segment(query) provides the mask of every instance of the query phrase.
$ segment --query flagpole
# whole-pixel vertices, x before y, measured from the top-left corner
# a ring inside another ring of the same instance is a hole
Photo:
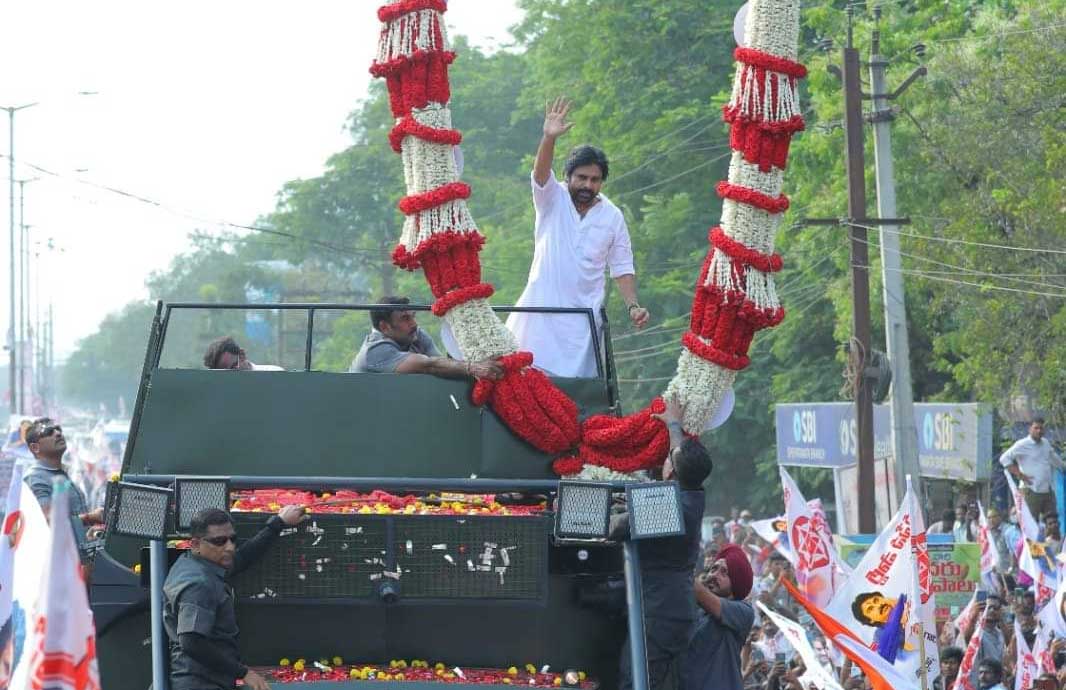
[[[913,577],[913,590],[915,594],[913,605],[917,619],[919,631],[920,677],[922,690],[929,690],[926,650],[925,631],[923,618],[921,614],[921,586],[918,571],[918,556],[914,544],[914,538],[912,533],[911,546],[912,558],[915,566],[912,571]],[[906,478],[907,491],[911,492],[911,475],[907,473]]]

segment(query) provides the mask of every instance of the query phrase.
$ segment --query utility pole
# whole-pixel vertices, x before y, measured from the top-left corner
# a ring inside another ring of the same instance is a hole
[[[30,295],[29,254],[29,226],[25,225],[24,207],[25,185],[29,182],[35,181],[36,178],[17,180],[19,191],[19,216],[20,236],[19,259],[19,327],[17,345],[18,353],[18,382],[19,398],[22,413],[31,412],[28,402],[32,404],[32,396],[27,395],[26,367],[33,368],[32,347],[27,351],[28,337],[30,329],[29,314]]]
[[[892,443],[895,460],[894,477],[900,502],[907,475],[911,476],[913,489],[919,497],[923,497],[909,356],[909,344],[898,226],[885,223],[880,233],[886,348],[892,371],[891,395]],[[889,102],[897,97],[918,77],[927,73],[924,66],[919,66],[895,92],[889,92],[885,75],[888,62],[880,53],[880,34],[878,26],[882,8],[874,6],[875,26],[871,41],[870,72],[873,108],[870,118],[873,126],[878,215],[890,219],[897,216],[893,161],[891,146],[891,123],[895,116]]]
[[[865,168],[863,134],[864,128],[859,54],[853,45],[853,10],[850,4],[847,9],[847,43],[843,51],[843,80],[845,101],[844,118],[848,204],[849,227],[853,309],[853,337],[849,355],[856,373],[855,396],[858,443],[857,447],[859,531],[867,534],[876,533],[876,518],[874,468],[873,397],[872,382],[866,371],[871,349],[871,327],[867,230],[856,219],[866,219]]]

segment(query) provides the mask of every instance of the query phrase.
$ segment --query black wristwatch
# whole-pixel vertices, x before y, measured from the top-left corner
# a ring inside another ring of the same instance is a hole
[[[640,303],[633,303],[628,305],[628,310],[630,313],[635,309],[639,309],[641,308],[639,304]]]

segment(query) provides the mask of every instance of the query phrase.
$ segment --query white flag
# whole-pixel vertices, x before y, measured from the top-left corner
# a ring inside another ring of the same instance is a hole
[[[822,690],[843,690],[834,676],[820,661],[808,638],[805,630],[801,625],[774,612],[768,608],[761,602],[755,602],[758,607],[779,629],[803,660],[806,671],[804,676],[809,679]]]
[[[838,564],[839,558],[832,540],[830,531],[821,512],[811,510],[798,488],[785,468],[780,469],[786,513],[789,543],[794,559],[793,563],[800,590],[810,602],[818,606],[824,606],[831,600],[836,589],[845,579],[844,571]]]
[[[30,687],[51,690],[101,690],[95,647],[95,631],[77,546],[70,525],[69,502],[70,483],[62,478],[55,481],[51,506],[51,533],[49,558],[41,583],[41,597],[33,617],[29,667]]]
[[[915,577],[912,578],[912,601],[916,602],[918,616],[914,623],[920,623],[922,627],[915,629],[915,635],[920,637],[924,634],[924,662],[927,681],[930,685],[940,674],[939,651],[936,632],[935,605],[932,588],[932,575],[930,559],[927,546],[927,537],[923,514],[916,494],[913,490],[909,474],[906,478],[907,491],[904,498],[909,501],[909,510],[912,521],[912,553],[916,567]]]
[[[1015,671],[1015,690],[1028,690],[1033,687],[1034,680],[1040,676],[1040,665],[1025,639],[1018,621],[1014,620],[1014,627],[1016,646],[1017,651]]]
[[[920,651],[923,646],[921,637],[923,610],[931,599],[923,604],[920,584],[916,583],[921,577],[914,553],[914,519],[910,509],[918,502],[909,488],[899,510],[863,557],[851,576],[836,592],[825,611],[845,625],[869,648],[889,656],[895,653],[894,668],[907,678],[917,681],[924,667],[930,684],[939,673],[936,657],[935,627],[925,632],[926,639],[924,660]],[[902,629],[892,629],[892,624],[898,616]],[[888,643],[896,645],[895,649],[883,648]]]
[[[50,529],[36,497],[24,482],[20,482],[19,517],[4,525],[10,527],[12,535],[9,539],[13,551],[11,620],[13,642],[11,667],[15,669],[10,684],[12,688],[27,688],[26,682],[31,634],[30,619],[39,599],[43,572],[49,556]]]
[[[1019,560],[1019,569],[1028,575],[1034,582],[1035,605],[1037,609],[1041,609],[1054,598],[1055,593],[1059,586],[1058,577],[1058,568],[1054,561],[1047,553],[1043,543],[1030,540],[1026,537]]]
[[[1038,619],[1042,627],[1047,630],[1053,631],[1056,637],[1066,637],[1066,580],[1062,580],[1058,589],[1048,603],[1038,611]]]
[[[1013,477],[1008,470],[1004,470],[1008,485],[1015,504],[1018,518],[1019,527],[1025,537],[1034,541],[1038,541],[1039,537],[1039,526],[1030,511],[1026,502]]]
[[[990,584],[995,582],[998,557],[997,552],[993,547],[985,512],[979,500],[978,503],[979,515],[978,540],[980,551],[980,568],[982,577]]]
[[[21,518],[19,508],[22,484],[22,467],[16,464],[12,473],[5,504],[2,533],[0,533],[0,690],[5,690],[9,687],[11,671],[13,667],[15,642],[14,630],[15,622],[12,618],[13,601],[14,559],[15,550]]]

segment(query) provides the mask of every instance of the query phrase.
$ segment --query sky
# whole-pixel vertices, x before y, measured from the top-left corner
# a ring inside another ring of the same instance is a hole
[[[105,315],[146,294],[145,279],[189,246],[189,233],[233,231],[223,223],[248,224],[273,209],[276,194],[286,181],[321,174],[326,158],[347,146],[346,116],[366,93],[379,24],[374,0],[186,0],[178,4],[122,0],[8,0],[0,5],[0,24],[5,30],[0,52],[0,108],[39,103],[15,114],[15,180],[23,179],[24,222],[29,226],[31,321],[51,301],[55,306],[55,348],[60,361],[74,349],[78,340],[94,332]],[[511,41],[508,29],[522,18],[513,0],[452,0],[447,17],[453,35],[463,33],[476,45],[490,50]],[[9,324],[8,208],[0,218],[0,330]],[[8,135],[0,130],[4,185],[0,185],[0,202],[8,205]],[[157,203],[139,201],[103,188],[113,188]],[[15,224],[19,224],[19,185],[15,186]],[[0,128],[8,125],[6,112],[0,111]]]

